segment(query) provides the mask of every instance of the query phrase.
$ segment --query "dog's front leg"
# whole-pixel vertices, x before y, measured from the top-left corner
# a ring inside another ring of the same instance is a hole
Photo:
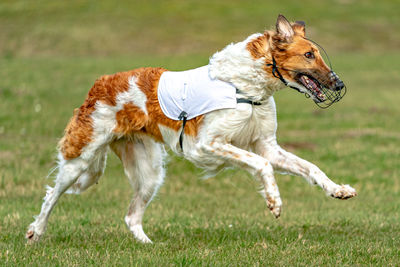
[[[268,207],[276,218],[280,217],[282,202],[280,196],[279,190],[274,178],[272,165],[263,157],[236,147],[230,144],[214,142],[209,145],[200,145],[201,151],[209,157],[212,157],[234,166],[243,168],[259,179],[261,181],[263,188],[262,192],[266,200]]]
[[[275,140],[267,142],[263,140],[256,143],[254,150],[258,154],[264,157],[270,161],[274,169],[280,171],[304,177],[309,183],[319,185],[326,193],[326,194],[339,199],[347,199],[357,195],[356,191],[348,185],[339,185],[330,180],[325,173],[320,170],[317,166],[283,149],[277,144]]]

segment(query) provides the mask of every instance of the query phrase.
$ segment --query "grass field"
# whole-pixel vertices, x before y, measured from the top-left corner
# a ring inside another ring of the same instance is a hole
[[[44,265],[59,266],[144,266],[187,265],[234,266],[400,266],[400,260],[400,104],[400,51],[400,30],[399,1],[375,1],[339,0],[319,1],[200,1],[138,1],[127,3],[112,1],[7,1],[0,2],[0,266]],[[24,236],[27,226],[39,212],[46,185],[53,181],[44,179],[55,162],[55,147],[74,108],[81,104],[88,90],[98,76],[141,66],[161,66],[174,70],[186,69],[207,64],[209,56],[230,42],[239,41],[274,24],[279,12],[293,20],[306,20],[308,35],[326,48],[336,70],[347,84],[348,94],[341,102],[326,110],[320,110],[309,100],[289,89],[276,94],[279,124],[278,141],[290,151],[315,163],[336,182],[350,184],[356,188],[359,195],[354,199],[343,201],[327,198],[319,188],[310,186],[300,177],[276,175],[284,206],[281,218],[277,220],[267,211],[264,199],[257,193],[258,185],[246,172],[238,170],[224,171],[213,179],[201,180],[202,172],[186,161],[172,155],[165,183],[145,214],[144,229],[156,244],[143,246],[133,239],[123,220],[132,192],[116,157],[110,153],[106,172],[100,183],[81,195],[64,195],[51,216],[46,234],[38,245],[26,246]]]

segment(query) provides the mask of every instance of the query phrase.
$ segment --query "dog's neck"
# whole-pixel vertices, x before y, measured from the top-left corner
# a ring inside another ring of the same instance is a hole
[[[253,40],[261,36],[263,34],[253,34],[243,41],[238,43],[228,45],[221,51],[215,53],[210,59],[210,74],[211,78],[215,78],[233,84],[242,93],[256,101],[262,101],[270,97],[274,92],[283,88],[282,84],[278,79],[274,78],[271,74],[266,72],[264,68],[265,64],[265,58],[254,59],[247,48],[247,44]]]

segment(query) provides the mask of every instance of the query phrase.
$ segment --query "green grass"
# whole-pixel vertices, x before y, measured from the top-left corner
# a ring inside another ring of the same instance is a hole
[[[350,266],[400,266],[400,198],[400,175],[399,73],[400,20],[397,1],[306,1],[272,3],[268,1],[141,1],[126,3],[111,1],[1,1],[0,6],[0,265],[113,266],[152,265],[311,266],[339,265]],[[258,185],[245,171],[228,170],[209,180],[200,180],[202,172],[183,159],[171,156],[165,183],[145,214],[144,228],[155,244],[143,245],[134,241],[123,221],[132,192],[116,157],[110,153],[106,172],[98,184],[80,196],[64,195],[52,214],[46,234],[38,245],[26,246],[24,238],[26,228],[38,212],[45,192],[44,186],[53,182],[45,178],[55,162],[55,146],[74,108],[81,104],[88,90],[99,75],[145,66],[161,66],[176,70],[186,69],[206,64],[212,53],[233,41],[239,41],[251,33],[261,31],[273,25],[278,13],[282,13],[292,20],[306,20],[309,36],[323,45],[328,51],[335,68],[348,86],[348,95],[339,103],[327,110],[320,110],[309,100],[289,89],[276,94],[279,124],[278,141],[290,151],[317,164],[336,182],[352,184],[360,194],[354,199],[346,201],[329,199],[319,188],[310,186],[301,178],[276,174],[284,206],[282,217],[276,221],[267,210],[264,201],[257,191]]]

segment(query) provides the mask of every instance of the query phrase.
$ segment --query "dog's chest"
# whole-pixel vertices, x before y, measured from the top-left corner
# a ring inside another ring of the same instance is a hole
[[[243,125],[235,134],[232,139],[232,144],[236,145],[243,148],[247,147],[261,138],[265,139],[267,137],[271,136],[275,136],[277,125],[276,119],[275,112],[266,107],[256,107],[252,106],[252,110],[247,119],[243,121]]]
[[[205,128],[209,128],[208,131],[212,133],[211,135],[219,136],[227,142],[243,149],[246,149],[261,138],[266,139],[264,138],[274,137],[276,132],[277,127],[275,103],[272,97],[260,106],[254,106],[246,103],[238,104],[236,109],[225,110],[211,114],[207,119],[208,122],[213,121]],[[212,140],[212,136],[207,139]]]

